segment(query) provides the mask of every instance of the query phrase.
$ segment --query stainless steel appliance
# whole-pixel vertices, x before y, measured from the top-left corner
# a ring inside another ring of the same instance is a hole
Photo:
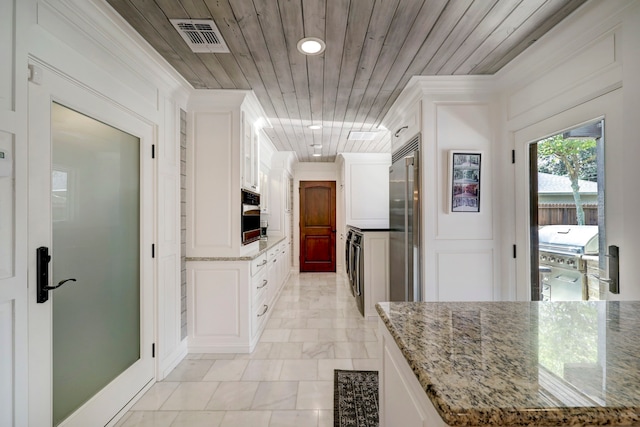
[[[350,283],[351,291],[355,298],[358,309],[364,317],[364,300],[365,296],[364,281],[365,280],[364,273],[364,238],[363,234],[355,230],[351,229],[352,234],[350,241],[350,260],[349,264],[350,276]]]
[[[241,190],[241,210],[242,214],[241,221],[242,243],[244,245],[251,243],[260,239],[261,230],[260,229],[260,195],[246,190]]]
[[[598,255],[599,251],[598,232],[598,226],[555,225],[541,227],[538,232],[539,240],[539,265],[541,270],[542,286],[540,299],[544,301],[563,301],[584,300],[588,299],[586,264],[583,259],[584,255]]]
[[[421,291],[421,259],[420,188],[421,176],[419,163],[421,140],[419,134],[392,154],[392,165],[389,171],[390,175],[389,192],[390,201],[389,205],[390,237],[390,289],[389,296],[391,301],[418,301],[422,300]]]
[[[349,288],[354,296],[355,296],[352,283],[353,278],[352,275],[352,270],[351,266],[352,262],[352,245],[351,245],[354,232],[351,228],[348,228],[346,237],[345,246],[345,268],[348,279],[349,284]]]

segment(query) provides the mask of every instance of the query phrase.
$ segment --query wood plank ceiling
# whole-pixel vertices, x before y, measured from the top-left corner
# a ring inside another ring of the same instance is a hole
[[[195,88],[226,89],[253,89],[274,127],[266,132],[279,151],[297,151],[299,161],[333,161],[338,152],[389,152],[390,148],[387,132],[380,131],[374,141],[352,141],[346,139],[350,130],[377,131],[382,118],[413,75],[459,75],[495,73],[587,0],[149,0],[105,0],[141,35]],[[169,19],[214,19],[231,53],[193,53],[168,20]],[[304,37],[318,37],[326,41],[326,52],[317,56],[304,56],[296,50],[297,42]],[[312,157],[312,144],[322,144],[321,157]],[[307,125],[322,124],[321,130],[310,130]]]

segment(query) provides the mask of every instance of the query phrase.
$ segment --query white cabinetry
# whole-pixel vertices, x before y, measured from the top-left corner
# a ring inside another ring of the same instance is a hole
[[[392,427],[401,425],[408,427],[442,427],[446,425],[433,406],[408,364],[383,322],[379,320],[380,349],[382,364],[379,377],[380,385],[379,391],[380,399],[380,427]]]
[[[421,131],[422,118],[421,117],[421,105],[420,101],[416,101],[410,106],[393,117],[387,126],[390,132],[392,152],[396,150],[407,142]]]
[[[187,185],[187,246],[186,251],[187,257],[235,257],[256,251],[258,243],[242,246],[241,241],[241,214],[240,191],[242,186],[254,192],[259,192],[259,140],[256,136],[268,122],[254,94],[249,91],[198,91],[190,98],[188,110]]]
[[[259,125],[262,122],[255,122],[255,116],[252,116],[250,113],[243,111],[242,130],[242,188],[259,193],[260,191],[260,180],[259,176],[260,166],[260,144],[258,134],[260,130]]]
[[[268,222],[268,234],[271,236],[287,236],[290,240],[291,236],[292,207],[293,165],[297,159],[294,152],[277,152],[273,154],[269,179],[270,183],[270,200]]]
[[[190,352],[213,353],[228,353],[232,352],[245,353],[251,352],[257,343],[271,312],[280,291],[288,277],[289,269],[286,248],[289,242],[284,238],[264,253],[251,260],[223,261],[211,260],[187,262],[187,278],[188,346]]]
[[[365,298],[364,305],[365,311],[364,315],[368,318],[377,318],[378,316],[375,306],[378,302],[389,301],[389,232],[385,231],[370,231],[363,233],[364,278],[364,284]]]
[[[340,167],[341,185],[341,191],[343,197],[344,220],[346,225],[350,225],[361,228],[381,228],[385,229],[389,227],[389,167],[391,163],[391,155],[386,153],[343,153],[338,156],[338,162]]]

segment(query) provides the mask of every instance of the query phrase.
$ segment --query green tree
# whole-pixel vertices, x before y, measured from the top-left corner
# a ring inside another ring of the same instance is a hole
[[[543,140],[538,143],[538,151],[539,157],[547,157],[547,166],[549,170],[564,171],[563,175],[565,175],[570,179],[573,196],[576,207],[576,219],[578,225],[584,225],[584,211],[579,191],[579,181],[587,171],[590,175],[595,164],[596,156],[596,143],[595,139],[565,139],[559,134]],[[555,168],[551,165],[556,164]]]

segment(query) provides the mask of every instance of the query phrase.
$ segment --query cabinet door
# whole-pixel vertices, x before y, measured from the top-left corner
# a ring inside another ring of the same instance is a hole
[[[268,168],[261,167],[259,173],[260,179],[260,183],[259,187],[261,196],[260,199],[260,204],[261,212],[265,214],[269,213],[270,200],[269,199],[269,172]]]
[[[251,191],[259,192],[258,174],[259,166],[259,153],[258,142],[252,124],[247,118],[246,114],[243,111],[242,130],[242,187]]]

